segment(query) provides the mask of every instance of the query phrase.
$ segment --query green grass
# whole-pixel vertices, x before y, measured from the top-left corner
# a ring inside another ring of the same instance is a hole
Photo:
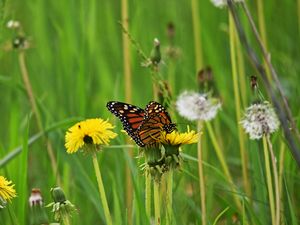
[[[96,179],[90,157],[79,154],[69,155],[65,152],[64,141],[65,131],[79,119],[96,117],[109,118],[116,126],[115,131],[119,135],[111,144],[116,145],[125,145],[125,134],[121,133],[121,123],[113,118],[105,106],[107,101],[114,100],[125,101],[122,44],[122,30],[118,23],[121,19],[121,2],[104,0],[98,1],[69,0],[51,1],[33,0],[29,1],[11,0],[5,1],[5,8],[0,10],[0,41],[2,47],[16,35],[5,27],[5,23],[11,19],[19,20],[33,47],[25,52],[26,61],[32,87],[48,137],[53,146],[57,160],[59,173],[62,179],[62,186],[68,199],[78,208],[78,213],[71,218],[71,224],[104,224],[105,219],[97,187]],[[223,103],[217,119],[212,122],[224,153],[234,181],[240,193],[232,193],[207,132],[204,135],[206,148],[204,170],[205,168],[207,208],[209,224],[233,224],[233,217],[237,212],[242,225],[243,217],[251,224],[270,224],[271,218],[269,209],[262,141],[251,141],[246,137],[245,145],[249,159],[249,171],[252,194],[251,200],[244,195],[245,190],[243,186],[239,145],[230,58],[228,15],[227,9],[217,9],[208,1],[199,1],[199,10],[204,64],[213,67],[215,85]],[[46,205],[51,202],[50,189],[57,185],[53,174],[44,139],[39,138],[29,145],[32,137],[40,132],[30,106],[22,80],[17,51],[8,51],[0,50],[0,97],[1,101],[0,114],[0,162],[10,153],[16,149],[18,153],[4,164],[0,163],[0,174],[13,181],[18,195],[6,209],[0,211],[0,225],[30,224],[28,199],[31,188],[40,188]],[[131,0],[129,4],[129,21],[130,33],[140,44],[145,53],[150,54],[154,37],[160,40],[162,47],[168,45],[166,34],[166,24],[172,20],[176,28],[175,45],[182,50],[179,59],[171,62],[165,59],[160,72],[167,80],[170,68],[175,78],[172,100],[183,90],[197,90],[192,20],[190,1],[143,1]],[[280,80],[299,128],[299,109],[300,37],[297,21],[297,1],[264,1],[264,10],[268,47],[273,62],[280,75]],[[144,196],[144,177],[138,166],[143,160],[129,157],[125,148],[106,148],[98,156],[99,163],[108,201],[114,224],[126,224],[127,217],[131,217],[134,224],[149,224],[146,214]],[[183,152],[191,157],[184,159],[182,171],[174,172],[173,203],[174,224],[201,224],[201,216],[196,145],[183,146]],[[284,224],[295,225],[299,223],[300,188],[299,169],[286,146],[284,161],[282,196],[283,211],[281,215]],[[140,66],[141,60],[135,49],[131,47],[131,61],[133,82],[132,96],[133,104],[143,107],[152,99],[152,81],[149,69]],[[132,215],[127,214],[125,199],[125,168],[127,161],[130,166],[133,183],[133,208]],[[172,113],[180,130],[184,131],[189,123],[192,129],[196,129],[196,125],[183,119],[171,108]],[[281,130],[271,137],[275,153],[278,160],[282,134]],[[257,74],[244,54],[247,83],[251,75]],[[238,211],[232,197],[237,194],[242,201],[245,212]],[[256,1],[248,1],[250,9],[257,23]],[[253,46],[258,50],[248,25],[243,23]],[[247,100],[252,99],[250,88],[245,91]],[[165,221],[165,209],[161,206],[163,224]],[[242,22],[246,22],[240,7]],[[53,217],[47,207],[49,217],[53,222]],[[260,81],[260,88],[265,93],[263,85]],[[134,156],[138,156],[138,151],[135,147]]]

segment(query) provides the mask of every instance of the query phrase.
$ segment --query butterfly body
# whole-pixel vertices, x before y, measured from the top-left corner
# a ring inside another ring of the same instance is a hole
[[[177,128],[175,124],[171,122],[171,118],[165,109],[162,105],[156,102],[152,101],[147,105],[145,110],[136,106],[129,104],[121,102],[112,101],[107,103],[107,108],[116,116],[120,119],[123,125],[124,129],[140,147],[144,147],[147,145],[151,145],[155,143],[159,142],[160,137],[162,131],[167,131],[165,132],[170,133]]]

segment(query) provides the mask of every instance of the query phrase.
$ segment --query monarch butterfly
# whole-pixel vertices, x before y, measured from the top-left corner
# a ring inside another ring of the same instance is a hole
[[[147,145],[151,145],[159,141],[160,136],[162,131],[167,131],[165,132],[170,133],[177,128],[175,124],[171,122],[171,119],[168,113],[162,105],[156,102],[152,101],[146,106],[145,110],[136,106],[130,104],[119,102],[114,101],[107,102],[107,109],[120,119],[123,125],[124,129],[133,139],[139,147],[144,147]]]

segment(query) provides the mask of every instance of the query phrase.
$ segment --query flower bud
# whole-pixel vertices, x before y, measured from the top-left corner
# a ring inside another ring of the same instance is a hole
[[[54,213],[54,217],[56,221],[60,221],[64,218],[70,217],[72,214],[72,213],[76,211],[75,205],[74,205],[68,200],[67,200],[63,191],[60,187],[56,187],[51,189],[51,194],[54,201],[46,206],[48,207],[52,207],[52,212]]]
[[[41,194],[40,189],[34,188],[33,190],[32,188],[31,194],[29,198],[30,212],[30,224],[33,225],[49,224],[48,215],[47,217],[43,203]]]
[[[158,65],[160,63],[161,59],[160,45],[160,41],[156,38],[154,40],[154,46],[152,50],[150,55],[150,59],[153,65]]]

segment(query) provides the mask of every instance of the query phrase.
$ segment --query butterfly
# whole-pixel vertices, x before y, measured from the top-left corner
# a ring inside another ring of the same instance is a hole
[[[107,104],[107,109],[120,119],[123,125],[124,129],[128,134],[140,147],[144,147],[147,145],[151,145],[155,143],[159,142],[160,136],[162,131],[169,133],[176,129],[176,124],[172,123],[170,117],[168,113],[162,105],[156,102],[152,101],[146,106],[145,110],[136,106],[129,104],[121,102],[114,101],[110,101]]]

